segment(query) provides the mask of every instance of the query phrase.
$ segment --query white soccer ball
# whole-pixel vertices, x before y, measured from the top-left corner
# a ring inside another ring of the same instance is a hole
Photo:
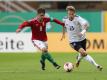
[[[66,72],[70,72],[73,71],[74,67],[73,63],[69,62],[66,62],[64,65],[64,69]]]

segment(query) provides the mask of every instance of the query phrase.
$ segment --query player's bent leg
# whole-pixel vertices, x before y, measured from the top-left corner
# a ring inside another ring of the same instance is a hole
[[[54,60],[51,55],[47,52],[46,56],[49,62],[50,61],[56,69],[59,69],[61,66],[58,65]]]
[[[84,58],[84,59],[88,61],[96,67],[97,67],[98,70],[102,71],[103,67],[102,69],[102,66],[98,65],[93,58],[89,55],[88,55],[84,49],[80,48],[80,50],[79,51]],[[80,61],[79,63],[78,61],[77,66],[79,66]]]
[[[76,58],[77,59],[76,63],[76,67],[79,67],[79,65],[81,61],[83,58],[81,55],[81,53],[78,53],[78,54]]]
[[[89,55],[88,55],[84,57],[85,59],[86,60],[90,62],[92,64],[100,71],[102,71],[103,67],[102,69],[102,66],[101,66],[95,62],[95,60]]]
[[[44,48],[43,50],[43,54],[44,52],[46,59],[47,57],[47,60],[51,62],[55,68],[59,69],[61,66],[58,65],[54,60],[47,50],[47,49]]]
[[[77,57],[76,67],[79,67],[81,61],[83,57],[85,57],[87,55],[85,50],[82,48],[81,48],[78,50],[79,54]]]
[[[83,50],[81,43],[80,45],[80,42],[72,42],[74,43],[70,43],[70,45],[72,48],[78,52],[79,52],[79,53],[76,59],[77,59],[76,66],[77,67],[78,67],[80,63],[83,58],[83,56],[85,56],[84,52],[84,48]]]
[[[102,71],[103,67],[102,69],[102,66],[101,66],[95,62],[95,60],[89,55],[85,56],[84,59],[88,61],[92,64],[100,71]]]
[[[81,61],[83,59],[83,55],[82,57],[81,53],[78,53],[77,58],[76,56],[77,61]]]

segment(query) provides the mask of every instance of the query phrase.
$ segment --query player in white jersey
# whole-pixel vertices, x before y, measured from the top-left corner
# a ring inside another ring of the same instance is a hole
[[[89,26],[88,22],[83,18],[79,16],[76,16],[75,13],[75,8],[72,6],[67,6],[66,11],[67,9],[68,16],[63,19],[64,25],[65,23],[65,27],[63,29],[63,34],[61,39],[62,41],[64,37],[65,39],[65,28],[67,31],[68,37],[70,45],[70,46],[78,52],[79,52],[78,56],[77,57],[76,67],[78,67],[80,63],[83,58],[90,62],[91,63],[96,66],[96,68],[100,70],[101,71],[103,69],[102,66],[101,66],[95,62],[93,58],[88,54],[87,55],[86,48],[86,38],[85,34],[87,29]]]

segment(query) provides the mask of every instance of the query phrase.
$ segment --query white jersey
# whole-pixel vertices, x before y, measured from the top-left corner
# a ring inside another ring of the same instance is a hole
[[[70,43],[74,42],[78,42],[84,40],[86,37],[85,33],[84,35],[80,37],[78,34],[79,33],[83,30],[83,25],[87,24],[89,26],[88,22],[86,20],[79,16],[75,16],[73,20],[71,22],[71,19],[70,21],[68,17],[64,18],[63,19],[64,24],[65,22],[65,26],[67,30],[68,38]]]

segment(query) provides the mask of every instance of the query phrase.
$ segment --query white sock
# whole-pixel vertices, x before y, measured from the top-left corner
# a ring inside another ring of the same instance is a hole
[[[98,65],[93,58],[89,55],[88,55],[83,58],[88,61],[89,61],[89,62],[97,67]]]
[[[81,61],[82,57],[83,58],[79,52],[78,54],[77,61]]]

